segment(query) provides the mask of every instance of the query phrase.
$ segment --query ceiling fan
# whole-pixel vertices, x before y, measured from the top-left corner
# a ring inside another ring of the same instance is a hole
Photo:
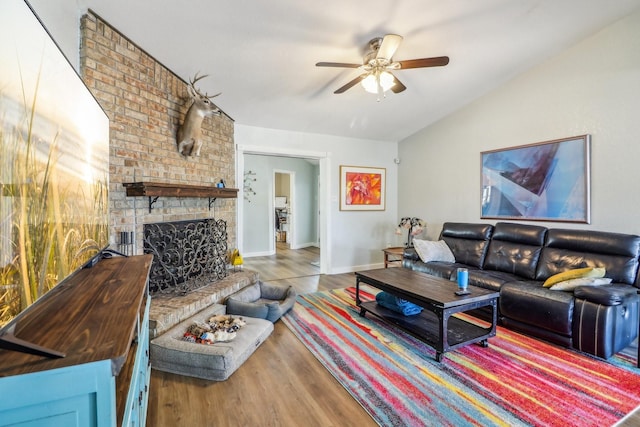
[[[446,56],[399,61],[394,61],[393,56],[404,37],[393,34],[388,34],[383,37],[378,37],[371,40],[368,45],[368,49],[364,56],[362,65],[357,64],[330,62],[318,62],[315,66],[322,67],[357,68],[363,70],[362,74],[336,90],[334,94],[340,94],[359,83],[369,92],[378,94],[378,101],[385,91],[391,90],[395,93],[399,93],[405,90],[406,86],[395,77],[391,72],[405,69],[444,66],[449,63],[449,58]]]

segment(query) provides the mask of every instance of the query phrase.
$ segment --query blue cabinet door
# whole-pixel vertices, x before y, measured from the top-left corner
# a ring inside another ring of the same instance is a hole
[[[105,360],[91,363],[21,375],[0,378],[0,426],[67,427],[71,426],[84,427],[110,427],[116,424],[115,407],[115,380],[111,372],[111,360]]]

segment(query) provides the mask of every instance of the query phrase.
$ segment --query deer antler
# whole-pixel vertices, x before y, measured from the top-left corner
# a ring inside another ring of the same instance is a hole
[[[195,88],[195,83],[202,79],[206,77],[208,77],[208,75],[206,75],[198,76],[199,72],[197,72],[192,79],[188,80],[190,81],[190,85],[192,89],[195,93],[201,97],[209,99],[215,98],[221,94],[221,92],[211,96],[209,96],[207,92],[203,95],[199,90]]]
[[[206,75],[198,76],[199,72],[197,72],[194,76],[194,78],[192,79],[190,79],[190,85],[195,88],[195,83],[203,78],[208,77],[208,75]]]

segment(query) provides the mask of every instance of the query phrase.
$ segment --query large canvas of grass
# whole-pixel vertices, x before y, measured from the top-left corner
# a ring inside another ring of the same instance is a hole
[[[24,0],[4,0],[0,6],[0,86],[0,328],[8,322],[85,263],[108,244],[108,177],[109,155],[108,151],[109,125],[105,114]]]

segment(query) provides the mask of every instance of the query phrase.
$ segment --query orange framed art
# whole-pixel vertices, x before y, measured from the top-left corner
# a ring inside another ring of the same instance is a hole
[[[340,166],[340,211],[362,211],[385,210],[386,188],[386,168],[381,168],[350,166]]]

